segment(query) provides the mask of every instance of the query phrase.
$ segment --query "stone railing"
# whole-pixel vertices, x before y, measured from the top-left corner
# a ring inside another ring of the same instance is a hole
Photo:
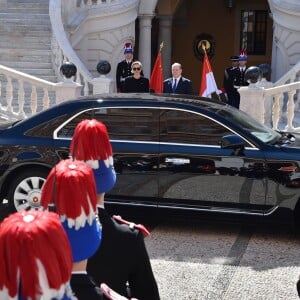
[[[241,96],[240,109],[246,112],[261,122],[277,130],[300,132],[300,119],[297,118],[300,116],[300,67],[300,62],[299,62],[278,80],[274,83],[268,81],[264,78],[259,82],[251,84],[247,87],[242,87],[238,90]]]
[[[262,87],[257,84],[251,84],[247,87],[242,87],[238,90],[241,96],[240,109],[246,112],[262,123],[266,124],[266,116],[268,113],[271,117],[272,123],[272,128],[276,130],[293,131],[300,132],[300,127],[295,126],[297,121],[295,117],[297,110],[295,110],[295,95],[300,89],[300,81],[294,82],[269,88]],[[283,101],[286,96],[286,110],[283,109]],[[264,108],[269,107],[271,111]]]
[[[59,79],[59,74],[58,72],[59,68],[63,63],[67,61],[71,62],[77,66],[77,72],[75,81],[83,86],[82,94],[86,95],[90,94],[89,87],[90,82],[92,88],[92,84],[93,78],[92,76],[85,66],[78,57],[74,50],[70,44],[65,32],[62,20],[61,9],[61,0],[50,0],[49,7],[50,20],[51,20],[53,35],[51,43],[53,58],[54,69],[56,70]],[[90,92],[93,93],[93,91]]]
[[[77,97],[80,95],[81,87],[79,84],[74,82],[70,79],[64,79],[64,81],[57,83],[50,82],[15,70],[4,66],[0,64],[0,82],[1,100],[0,111],[4,112],[5,110],[6,115],[16,118],[25,118],[39,111],[44,110],[53,105],[69,99]]]
[[[71,62],[76,65],[77,71],[75,81],[82,86],[81,94],[83,95],[96,94],[100,92],[111,92],[113,88],[113,84],[110,79],[103,76],[97,77],[93,77],[93,76],[84,64],[79,58],[70,43],[65,31],[62,18],[62,0],[50,0],[49,7],[50,20],[51,20],[53,35],[51,43],[53,58],[53,66],[57,73],[55,74],[59,77],[59,73],[58,71],[61,65],[65,62]],[[75,1],[71,1],[74,5]]]

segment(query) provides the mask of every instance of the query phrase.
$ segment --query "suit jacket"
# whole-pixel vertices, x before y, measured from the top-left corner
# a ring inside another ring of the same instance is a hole
[[[176,89],[174,93],[177,94],[193,94],[192,85],[192,84],[191,80],[181,76],[181,77],[177,85]],[[173,78],[172,77],[167,79],[163,82],[163,93],[173,93],[172,86],[172,82]]]
[[[89,275],[94,279],[97,284],[105,283],[116,292],[126,297],[134,297],[142,300],[153,300],[160,299],[157,284],[153,274],[152,269],[142,233],[136,229],[131,229],[128,225],[120,224],[109,216],[104,209],[98,208],[98,213],[100,221],[102,225],[102,239],[100,247],[94,255],[88,261],[87,270]],[[129,283],[131,294],[127,294],[127,282]]]
[[[102,300],[107,299],[103,294],[100,288],[96,286],[96,285],[87,274],[72,274],[70,283],[71,285],[72,290],[77,298],[79,299],[77,300],[88,300],[86,299],[93,300]]]
[[[136,79],[132,76],[126,78],[124,83],[123,90],[121,90],[125,93],[148,93],[149,91],[149,82],[148,78],[142,77],[141,77],[138,79]]]
[[[228,95],[232,94],[234,91],[234,83],[235,75],[237,71],[237,67],[229,67],[225,69],[224,73],[224,77],[223,86],[225,89]]]
[[[239,69],[241,68],[236,68],[234,75],[235,76],[234,81],[234,87],[238,89],[239,87],[244,86],[248,86],[249,84],[245,79],[245,73],[248,68],[247,66],[246,68],[243,72]]]

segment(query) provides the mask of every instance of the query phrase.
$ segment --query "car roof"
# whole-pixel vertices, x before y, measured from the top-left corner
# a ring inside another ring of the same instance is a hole
[[[103,100],[119,100],[142,101],[157,101],[177,103],[187,103],[194,104],[198,106],[202,106],[204,107],[208,105],[209,107],[209,103],[216,103],[222,105],[226,105],[218,99],[213,99],[199,96],[195,95],[177,94],[162,94],[140,93],[112,93],[110,94],[102,94],[87,96],[82,96],[76,99],[66,101],[62,104],[74,103],[74,101],[85,101],[83,102],[90,101],[98,100],[96,101]]]
[[[80,96],[80,97],[65,101],[61,103],[51,107],[17,123],[11,130],[16,130],[20,126],[22,127],[22,131],[26,131],[32,127],[48,121],[59,116],[73,114],[81,110],[94,108],[102,106],[102,107],[119,106],[155,106],[159,107],[163,106],[167,106],[175,108],[191,109],[191,107],[200,112],[204,110],[209,114],[214,113],[223,106],[226,104],[218,100],[202,97],[191,95],[156,94],[144,93],[112,93],[110,94],[102,94],[86,96]]]

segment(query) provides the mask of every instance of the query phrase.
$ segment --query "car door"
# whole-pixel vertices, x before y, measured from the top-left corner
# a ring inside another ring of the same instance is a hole
[[[106,194],[106,202],[143,206],[152,206],[157,207],[158,187],[158,139],[159,135],[158,130],[159,126],[158,121],[159,110],[145,107],[108,107],[97,110],[94,117],[106,125],[110,138],[112,144],[115,170],[117,174],[117,178],[116,183],[113,189]]]
[[[169,207],[181,209],[186,209],[255,214],[262,214],[265,209],[266,182],[265,173],[265,160],[263,152],[247,143],[244,152],[235,155],[233,149],[221,149],[220,142],[222,137],[233,133],[232,131],[212,119],[200,114],[190,111],[167,108],[161,110],[160,117],[159,177],[159,207]]]
[[[113,189],[106,194],[106,203],[118,203],[122,205],[137,205],[141,206],[145,205],[157,207],[158,185],[158,135],[158,109],[154,109],[143,107],[112,107],[102,107],[90,109],[80,113],[60,127],[56,132],[57,140],[57,144],[61,147],[69,144],[76,126],[79,122],[85,119],[96,119],[106,125],[109,135],[113,150],[114,166],[117,176],[116,184]]]

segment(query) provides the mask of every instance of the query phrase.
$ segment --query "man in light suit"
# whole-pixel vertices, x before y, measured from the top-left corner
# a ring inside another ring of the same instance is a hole
[[[172,65],[172,77],[169,78],[164,81],[163,86],[163,93],[186,94],[193,94],[192,85],[192,81],[182,76],[182,67],[180,63],[175,63],[173,64]]]

